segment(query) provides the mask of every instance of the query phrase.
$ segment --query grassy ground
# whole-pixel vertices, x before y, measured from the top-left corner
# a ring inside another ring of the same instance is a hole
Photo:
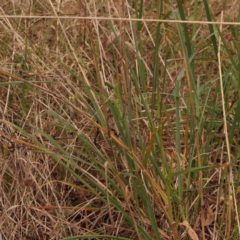
[[[239,210],[239,155],[240,99],[240,65],[239,36],[240,9],[238,0],[169,1],[105,0],[92,0],[64,1],[44,0],[38,1],[2,0],[0,6],[0,109],[1,115],[0,126],[0,239],[53,240],[58,239],[240,239]],[[182,24],[176,21],[183,19],[194,21],[213,21],[237,22],[233,25],[197,23]],[[120,18],[153,19],[170,20],[163,23],[140,21],[126,21]],[[58,18],[65,15],[87,17],[89,19]],[[31,18],[12,18],[8,16],[31,16]],[[94,19],[95,16],[109,19]]]

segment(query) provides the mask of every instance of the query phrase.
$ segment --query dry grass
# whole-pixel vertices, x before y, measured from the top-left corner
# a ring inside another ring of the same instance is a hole
[[[231,200],[228,187],[224,185],[228,179],[228,162],[224,140],[222,112],[218,82],[219,72],[217,58],[212,49],[208,26],[189,26],[189,32],[195,31],[194,44],[199,48],[196,55],[195,72],[197,77],[199,104],[196,110],[204,115],[199,132],[199,145],[204,167],[220,163],[223,168],[210,168],[205,171],[203,177],[203,202],[199,201],[198,189],[199,185],[198,172],[182,174],[184,190],[178,195],[178,175],[173,176],[168,186],[173,189],[169,206],[163,197],[168,197],[168,187],[157,173],[156,166],[147,157],[156,159],[160,171],[167,175],[162,159],[164,154],[172,172],[197,167],[195,147],[189,147],[193,142],[190,132],[194,128],[189,109],[189,88],[187,84],[187,77],[183,75],[179,91],[181,98],[177,101],[176,82],[184,63],[184,55],[175,24],[162,24],[159,51],[159,90],[162,96],[161,119],[157,107],[150,109],[153,126],[157,126],[156,132],[149,122],[144,102],[151,104],[153,92],[156,23],[144,23],[140,35],[142,40],[137,42],[136,23],[118,21],[66,19],[58,20],[57,15],[135,17],[138,4],[129,5],[131,1],[102,0],[98,1],[64,1],[60,4],[52,0],[31,1],[3,0],[0,7],[0,77],[2,85],[0,91],[1,133],[0,190],[0,239],[51,240],[86,234],[100,236],[108,235],[131,239],[159,239],[154,234],[153,226],[144,198],[136,193],[136,186],[149,197],[160,236],[164,239],[194,239],[193,235],[187,235],[186,226],[178,224],[186,220],[200,239],[224,239],[228,236],[237,240],[238,228],[235,218],[237,211]],[[235,126],[237,131],[231,132],[237,109],[237,80],[228,85],[223,86],[228,89],[227,104],[229,131],[233,136],[231,142],[231,156],[234,161],[234,181],[238,184],[238,122]],[[227,1],[226,6],[219,0],[211,1],[213,13],[218,21],[220,11],[225,8],[224,17],[225,21],[237,21],[238,5],[237,0]],[[230,56],[236,54],[238,36],[233,37],[231,28],[225,27],[223,32],[229,47],[227,51],[224,47],[221,53],[223,69],[228,69]],[[143,18],[156,18],[156,10],[155,1],[145,1]],[[11,19],[6,15],[37,15],[56,16],[56,19]],[[176,129],[176,102],[180,104],[179,131],[181,155],[177,150]],[[175,3],[163,3],[163,14],[168,14],[168,19],[174,19],[172,12],[176,7]],[[192,19],[195,1],[185,1],[184,10],[188,19]],[[144,83],[130,85],[136,75],[137,81],[141,81],[141,68],[138,68],[140,52],[144,70]],[[205,20],[204,8],[202,2],[198,7],[197,20]],[[126,133],[120,134],[121,117],[128,119]],[[154,137],[161,127],[162,149],[158,149],[158,142]],[[205,227],[203,232],[201,212],[205,215]],[[238,202],[238,187],[234,196]],[[122,103],[127,108],[121,113]],[[182,162],[178,170],[178,157]],[[136,51],[136,41],[141,51]],[[147,234],[146,237],[141,231],[142,227]],[[216,104],[212,111],[210,104]],[[233,74],[229,69],[229,77]]]

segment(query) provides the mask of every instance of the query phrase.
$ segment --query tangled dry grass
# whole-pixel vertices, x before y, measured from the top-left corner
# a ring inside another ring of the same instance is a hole
[[[133,116],[130,134],[134,156],[144,162],[141,145],[152,147],[153,132],[149,128],[140,96],[143,91],[147,99],[151,98],[153,87],[156,23],[143,23],[141,34],[141,48],[142,58],[146,72],[146,85],[138,89],[127,84],[131,81],[130,69],[135,69],[139,79],[141,74],[137,68],[138,55],[133,28],[135,23],[114,20],[110,21],[102,20],[58,19],[58,16],[72,16],[135,17],[139,6],[137,1],[112,1],[108,0],[94,1],[58,1],[44,0],[38,1],[2,0],[0,6],[0,77],[1,81],[0,98],[1,125],[0,132],[1,151],[0,164],[0,235],[2,239],[50,240],[79,235],[83,236],[87,234],[98,235],[108,235],[131,239],[146,239],[138,229],[133,227],[139,224],[149,235],[153,234],[152,226],[143,199],[135,198],[133,186],[143,187],[140,182],[133,183],[131,176],[134,172],[144,182],[143,172],[135,170],[130,174],[131,165],[128,161],[128,150],[124,153],[120,149],[123,145],[118,138],[120,134],[118,123],[110,107],[104,105],[108,100],[111,106],[120,105],[120,101],[115,97],[118,93],[116,82],[122,86],[121,95],[122,102],[128,106],[130,94],[135,104],[126,114],[126,118]],[[187,191],[179,203],[177,198],[173,209],[180,209],[178,205],[189,205],[189,212],[177,215],[175,219],[181,219],[182,224],[178,229],[179,239],[195,238],[188,235],[181,215],[186,214],[193,230],[202,239],[211,239],[217,228],[219,232],[218,239],[224,239],[225,231],[231,236],[236,220],[231,213],[232,222],[226,221],[226,203],[227,194],[219,194],[218,188],[222,174],[219,169],[209,169],[205,184],[212,187],[204,191],[205,237],[202,236],[198,202],[195,192]],[[176,121],[176,114],[170,109],[175,109],[174,91],[176,80],[183,65],[181,47],[175,23],[162,24],[161,39],[159,47],[160,61],[159,76],[168,83],[160,88],[164,93],[164,108],[169,110],[161,120],[165,123],[163,133],[163,146],[166,157],[173,172],[177,169],[175,133],[170,123]],[[202,78],[198,82],[205,90],[204,82],[216,79],[219,73],[216,58],[211,51],[203,51],[211,45],[207,26],[197,26],[195,39],[200,55],[195,70]],[[160,205],[161,200],[155,197],[155,192],[150,192],[150,197],[161,239],[174,239],[166,215],[167,207]],[[209,164],[227,164],[226,156],[221,155],[224,147],[221,129],[223,124],[220,119],[214,128],[218,134],[211,141],[207,160]],[[210,2],[215,19],[219,21],[220,13],[224,9],[224,21],[237,21],[239,4],[236,0],[226,1],[215,0]],[[183,166],[187,166],[190,158],[196,162],[195,158],[188,153],[186,133],[190,127],[185,122],[181,127],[181,157]],[[157,8],[154,1],[144,1],[143,18],[156,18]],[[167,3],[163,2],[163,12],[170,19],[174,19],[172,12],[177,6],[175,2]],[[182,107],[189,104],[185,99],[189,94],[186,78],[180,88]],[[195,1],[186,1],[183,6],[186,15],[190,20],[193,15]],[[231,54],[235,53],[232,34],[227,26],[224,30]],[[56,16],[52,19],[44,18],[8,18],[8,15]],[[197,20],[205,20],[203,4],[199,3]],[[205,146],[210,138],[206,129],[201,136],[201,146]],[[191,175],[192,179],[184,179],[185,185],[189,180],[194,189],[199,187],[197,180]],[[129,227],[129,219],[118,209],[124,209],[133,220],[133,224]],[[109,132],[104,134],[102,118],[106,120]],[[149,176],[156,176],[154,166],[149,166]],[[157,110],[152,111],[154,124],[158,122]],[[115,193],[118,198],[118,205],[111,202],[111,198]],[[157,177],[155,182],[160,186],[164,186],[162,180]],[[102,99],[104,90],[108,93],[109,99]],[[181,123],[185,121],[186,112],[181,115]],[[232,95],[232,106],[238,101]],[[237,143],[231,154],[237,154]],[[211,98],[220,98],[211,92]],[[201,95],[206,96],[206,91],[202,90]],[[236,113],[229,108],[230,115]],[[101,90],[101,84],[107,87]],[[96,112],[88,112],[94,108]],[[108,139],[115,139],[113,143]],[[190,32],[194,27],[189,27]],[[105,157],[105,163],[101,157]]]

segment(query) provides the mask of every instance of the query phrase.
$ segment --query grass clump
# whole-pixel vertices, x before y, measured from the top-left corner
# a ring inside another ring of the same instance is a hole
[[[65,1],[45,1],[34,1],[29,5],[24,1],[4,2],[1,12],[2,23],[0,27],[2,47],[0,47],[2,84],[1,97],[1,171],[0,234],[5,239],[181,239],[237,239],[239,235],[238,198],[238,173],[239,97],[239,27],[236,22],[240,19],[237,1],[231,1],[231,15],[225,1],[217,1],[221,14],[215,5],[216,1],[191,2],[133,1]],[[179,20],[235,21],[236,25],[192,23],[180,23]],[[93,19],[60,18],[73,15],[85,16]],[[169,20],[169,22],[148,22],[143,19]],[[33,16],[29,18],[19,17],[26,15]]]

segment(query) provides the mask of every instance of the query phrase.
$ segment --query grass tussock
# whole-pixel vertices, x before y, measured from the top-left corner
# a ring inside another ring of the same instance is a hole
[[[239,135],[240,119],[239,112],[240,74],[239,29],[240,11],[238,1],[205,0],[201,1],[111,1],[107,0],[95,1],[55,1],[49,0],[37,1],[3,0],[0,9],[0,109],[1,115],[0,126],[0,239],[52,239],[194,239],[238,239],[240,235],[239,212]],[[125,21],[120,18],[237,22],[233,25],[196,23]],[[63,16],[100,17],[95,19],[59,18]],[[16,16],[33,16],[27,18]]]

